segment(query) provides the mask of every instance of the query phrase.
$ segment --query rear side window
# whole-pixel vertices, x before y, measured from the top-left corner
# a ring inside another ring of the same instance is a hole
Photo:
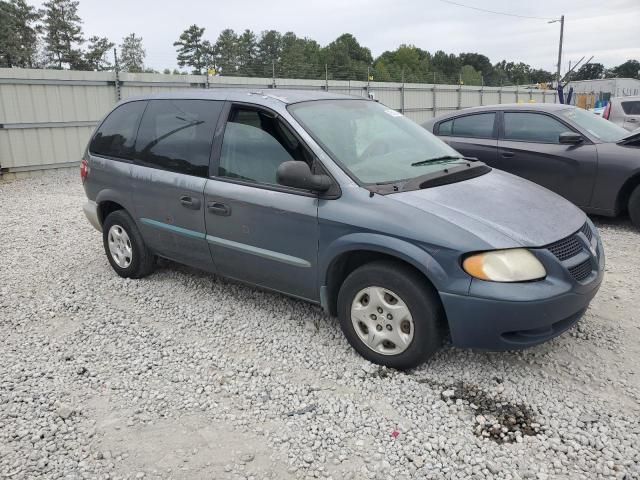
[[[136,161],[143,165],[184,174],[204,177],[208,176],[209,161],[215,126],[222,109],[223,102],[206,100],[151,100],[145,112],[138,133],[136,145]]]
[[[543,143],[559,143],[559,137],[561,133],[573,131],[571,129],[559,121],[547,115],[534,113],[527,113],[505,112],[504,117],[504,139],[509,140]]]
[[[493,138],[495,113],[483,113],[481,114],[467,115],[443,122],[439,125],[438,134],[442,135],[477,138]]]
[[[630,115],[640,115],[640,101],[624,101],[620,103],[625,114]]]
[[[90,146],[90,152],[101,155],[126,159],[132,159],[134,154],[134,149],[136,136],[136,132],[140,118],[146,105],[145,101],[137,101],[124,104],[114,110],[109,115],[101,125],[92,140]]]

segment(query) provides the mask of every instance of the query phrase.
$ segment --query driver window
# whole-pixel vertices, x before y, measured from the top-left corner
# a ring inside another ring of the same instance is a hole
[[[312,155],[298,140],[285,124],[270,114],[260,110],[242,107],[232,109],[224,133],[218,176],[232,178],[263,184],[277,185],[276,173],[280,163],[293,160],[304,161],[312,165]]]

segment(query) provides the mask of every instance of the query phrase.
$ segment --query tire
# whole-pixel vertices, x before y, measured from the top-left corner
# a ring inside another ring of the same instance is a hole
[[[348,341],[358,353],[371,362],[398,369],[409,369],[421,364],[438,351],[443,342],[445,330],[445,315],[440,301],[434,289],[428,284],[424,277],[410,268],[397,262],[389,261],[376,261],[357,268],[343,282],[338,295],[338,318],[342,329]],[[372,335],[374,325],[377,332]]]
[[[112,267],[119,276],[126,278],[142,278],[153,271],[155,261],[155,257],[147,248],[138,229],[130,215],[125,210],[116,210],[108,215],[103,224],[103,243],[106,255]]]
[[[638,228],[640,228],[640,185],[635,188],[629,199],[628,205],[628,209],[629,215],[634,225]]]

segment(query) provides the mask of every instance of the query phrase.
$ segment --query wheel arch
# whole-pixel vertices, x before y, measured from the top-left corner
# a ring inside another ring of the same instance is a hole
[[[640,184],[640,171],[637,171],[629,177],[624,183],[618,193],[615,206],[617,214],[627,212],[628,208],[628,204],[630,197],[632,193]]]
[[[427,285],[434,289],[439,299],[438,286],[443,284],[447,276],[443,269],[427,251],[413,244],[397,238],[376,234],[363,234],[359,233],[346,236],[334,242],[326,251],[321,262],[320,282],[321,286],[321,303],[324,309],[333,315],[337,315],[337,300],[338,292],[345,278],[358,267],[370,262],[380,260],[392,260],[403,264],[411,268],[425,278]]]
[[[110,190],[105,190],[99,193],[96,199],[98,218],[100,225],[102,225],[107,216],[114,211],[119,210],[124,210],[132,216],[130,211],[127,207],[126,199],[116,192],[109,189]]]

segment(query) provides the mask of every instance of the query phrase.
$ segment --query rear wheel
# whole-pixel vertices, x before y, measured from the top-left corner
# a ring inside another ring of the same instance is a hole
[[[640,228],[640,185],[638,185],[632,193],[629,200],[628,207],[629,216],[636,227]]]
[[[119,276],[127,278],[140,278],[149,274],[153,269],[155,257],[147,248],[138,229],[130,215],[123,210],[116,210],[108,215],[103,224],[103,242],[106,255],[112,267]]]
[[[433,355],[441,346],[443,339],[444,314],[438,297],[422,276],[407,266],[391,261],[381,261],[367,264],[355,270],[345,279],[338,296],[338,315],[342,330],[350,343],[361,355],[372,362],[394,368],[405,369],[417,366]]]

